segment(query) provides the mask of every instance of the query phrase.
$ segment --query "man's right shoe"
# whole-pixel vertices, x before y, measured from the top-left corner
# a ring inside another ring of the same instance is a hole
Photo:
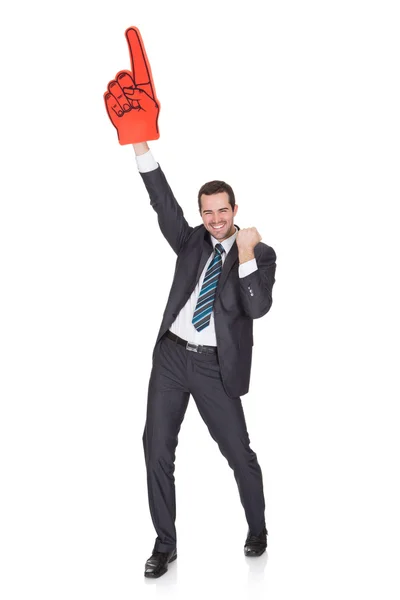
[[[145,577],[156,578],[160,577],[167,572],[168,568],[168,564],[176,560],[177,556],[177,552],[176,548],[169,552],[161,552],[153,550],[152,556],[146,561],[144,573]]]

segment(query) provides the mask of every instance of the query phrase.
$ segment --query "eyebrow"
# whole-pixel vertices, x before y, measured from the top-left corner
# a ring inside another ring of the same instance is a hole
[[[223,207],[225,208],[218,209],[218,212],[225,211],[229,209],[227,207]],[[210,209],[205,209],[204,208],[203,213],[210,212],[214,212]]]

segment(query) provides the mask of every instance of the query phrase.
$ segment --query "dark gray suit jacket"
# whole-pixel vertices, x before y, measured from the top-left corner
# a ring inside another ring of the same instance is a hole
[[[255,246],[254,251],[258,270],[243,278],[239,278],[238,248],[235,242],[226,257],[216,292],[214,307],[214,319],[221,375],[225,390],[231,398],[246,394],[249,388],[253,340],[253,319],[261,317],[269,311],[272,303],[272,289],[275,281],[276,255],[272,248],[261,242]],[[141,174],[150,198],[151,205],[158,215],[158,220],[161,231],[177,255],[176,266],[172,285],[155,345],[155,349],[164,333],[168,330],[194,290],[207,261],[213,251],[210,235],[203,224],[194,228],[189,226],[160,167],[152,171]]]

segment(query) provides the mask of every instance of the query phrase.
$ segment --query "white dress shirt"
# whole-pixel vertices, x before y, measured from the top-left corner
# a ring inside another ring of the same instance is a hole
[[[202,285],[208,266],[216,254],[213,252],[207,262],[193,292],[173,323],[170,328],[174,334],[191,343],[204,345],[215,346],[217,345],[214,320],[214,314],[212,311],[209,325],[200,332],[197,331],[192,323],[193,316]],[[148,172],[156,169],[158,165],[150,151],[142,155],[136,156],[137,165],[140,172]],[[235,241],[238,229],[235,226],[235,232],[228,238],[220,242],[210,234],[211,241],[214,249],[217,243],[221,243],[225,251],[221,256],[223,264],[227,255]],[[239,265],[238,273],[240,278],[245,277],[258,269],[257,265],[255,258]]]

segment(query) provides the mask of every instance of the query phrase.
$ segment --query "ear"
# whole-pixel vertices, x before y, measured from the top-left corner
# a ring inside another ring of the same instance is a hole
[[[233,216],[235,216],[237,212],[238,208],[238,206],[239,205],[235,204],[233,212]]]

